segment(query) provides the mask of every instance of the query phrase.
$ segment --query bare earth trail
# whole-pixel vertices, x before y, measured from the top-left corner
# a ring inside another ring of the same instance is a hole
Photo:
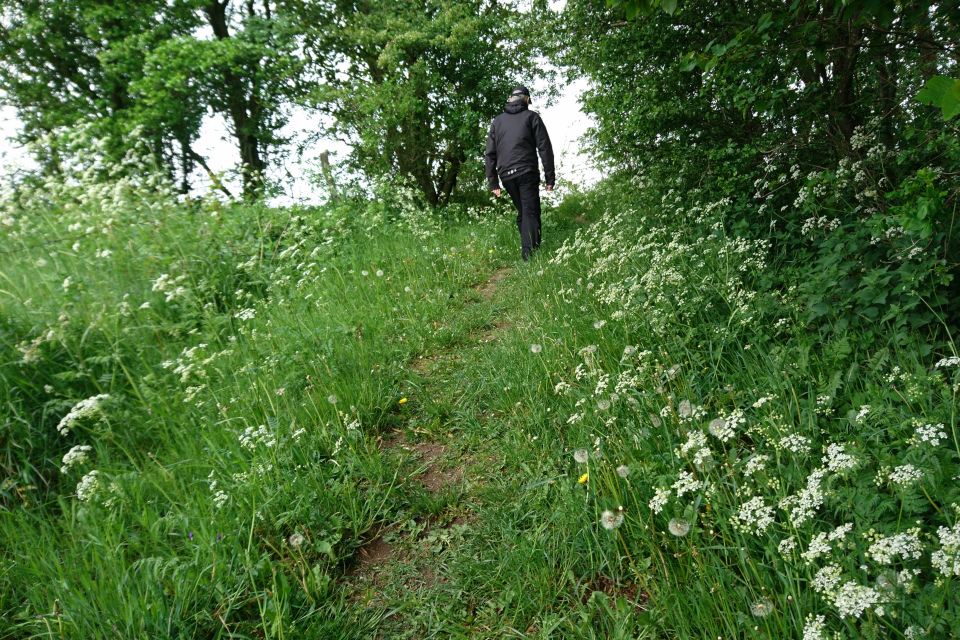
[[[464,341],[437,352],[425,354],[408,363],[406,379],[405,428],[382,435],[378,444],[382,455],[394,458],[401,471],[400,489],[418,513],[372,531],[357,552],[355,564],[347,572],[348,600],[382,616],[376,638],[419,637],[425,621],[420,618],[425,600],[456,602],[456,589],[449,590],[453,579],[446,562],[475,531],[471,525],[478,516],[478,506],[484,501],[483,488],[491,475],[501,470],[497,455],[480,451],[471,443],[464,443],[451,432],[449,423],[468,419],[484,422],[493,416],[483,411],[464,416],[482,404],[476,402],[476,389],[464,388],[457,374],[468,351],[486,347],[514,325],[506,319],[498,295],[500,281],[511,276],[511,269],[499,268],[482,284],[474,286],[465,307],[478,307],[487,319],[481,328],[469,333]],[[482,630],[462,629],[467,637],[484,637]]]

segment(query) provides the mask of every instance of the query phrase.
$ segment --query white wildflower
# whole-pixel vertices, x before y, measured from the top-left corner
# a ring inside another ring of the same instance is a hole
[[[872,588],[860,585],[852,581],[849,581],[842,586],[834,599],[834,605],[837,609],[842,619],[851,616],[859,618],[864,610],[877,604],[880,599],[880,594]]]
[[[680,498],[687,492],[694,492],[700,489],[703,485],[700,481],[696,480],[692,473],[685,471],[680,471],[679,478],[672,486],[677,492],[677,497]]]
[[[602,327],[606,324],[606,321],[602,320],[601,320],[594,322],[594,328],[598,330],[603,328]]]
[[[60,470],[62,474],[68,473],[71,468],[85,463],[88,459],[87,453],[91,451],[92,447],[88,445],[78,445],[71,448],[69,452],[62,457],[62,465]]]
[[[787,436],[786,436],[780,440],[780,445],[790,451],[796,454],[806,454],[810,452],[810,440],[804,436],[797,434],[792,434]]]
[[[826,455],[820,460],[827,465],[830,471],[835,471],[853,468],[857,463],[853,457],[845,452],[844,444],[832,443],[827,448]]]
[[[911,464],[907,464],[897,467],[889,473],[889,479],[894,483],[903,487],[907,487],[922,479],[925,474],[923,470],[918,469]]]
[[[960,357],[950,357],[939,360],[934,366],[934,369],[939,369],[939,368],[956,366],[960,365]]]
[[[796,540],[794,536],[790,536],[779,543],[778,547],[778,551],[781,555],[786,557],[789,554],[795,549],[797,545]]]
[[[942,526],[938,528],[938,536],[941,549],[934,552],[931,557],[933,566],[937,568],[941,574],[948,577],[955,576],[960,576],[960,521],[951,528],[944,527]]]
[[[668,489],[661,489],[656,489],[654,497],[650,500],[649,505],[650,509],[656,514],[661,512],[668,501],[671,493]]]
[[[808,614],[806,623],[803,630],[802,640],[823,640],[823,632],[825,628],[825,616],[821,615],[817,615],[814,619],[813,614]]]
[[[57,427],[58,432],[63,436],[80,420],[101,412],[101,405],[104,401],[109,400],[111,396],[108,394],[101,394],[82,400],[73,407],[68,414],[61,419]]]
[[[750,477],[756,473],[765,469],[765,463],[770,460],[769,456],[763,454],[759,454],[747,461],[743,476]]]
[[[841,579],[841,570],[839,566],[833,564],[829,564],[819,570],[812,581],[812,585],[816,591],[826,594],[833,592]]]
[[[762,497],[756,496],[741,506],[733,522],[736,527],[743,531],[758,535],[765,531],[774,521],[774,511],[772,507],[765,505]]]
[[[78,499],[82,502],[88,502],[96,493],[99,487],[99,478],[98,480],[99,471],[93,470],[81,478],[76,488],[76,494]]]
[[[881,538],[869,547],[867,555],[879,564],[888,565],[892,563],[893,557],[898,555],[903,559],[913,558],[918,560],[921,556],[923,547],[915,535],[920,531],[915,531],[908,533],[902,533],[895,535]]]
[[[813,471],[807,478],[807,486],[797,494],[786,497],[780,503],[780,507],[788,512],[792,525],[798,526],[808,519],[813,517],[823,503],[824,495],[820,485],[826,474],[826,470],[821,468]]]
[[[941,423],[935,425],[927,424],[917,424],[915,440],[919,442],[928,442],[933,446],[938,446],[941,440],[945,440],[947,437],[945,430],[945,425]]]

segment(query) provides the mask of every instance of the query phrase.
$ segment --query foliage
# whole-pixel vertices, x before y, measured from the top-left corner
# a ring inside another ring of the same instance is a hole
[[[516,83],[535,74],[532,45],[524,42],[525,20],[510,2],[491,2],[487,0],[431,0],[425,3],[406,0],[399,2],[299,2],[297,13],[303,16],[306,50],[323,80],[312,87],[309,105],[333,117],[332,133],[352,143],[352,164],[372,179],[403,180],[418,191],[424,203],[433,206],[446,206],[459,185],[467,184],[467,190],[477,190],[482,182],[482,147],[487,127]]]
[[[194,146],[206,111],[223,115],[230,124],[237,144],[245,195],[257,196],[271,149],[283,142],[277,131],[285,122],[283,106],[295,92],[295,78],[300,72],[290,17],[273,15],[270,2],[232,5],[229,0],[177,0],[173,2],[141,2],[123,5],[99,0],[32,1],[0,3],[4,18],[0,33],[0,83],[4,103],[14,106],[24,126],[20,142],[33,143],[31,148],[47,173],[63,173],[69,164],[87,162],[91,149],[75,149],[68,143],[78,127],[102,143],[93,150],[100,161],[115,164],[144,140],[171,176],[179,174],[182,192],[188,192],[191,173],[198,164],[220,185]]]
[[[450,316],[480,267],[496,259],[496,242],[473,213],[448,230],[433,214],[374,207],[351,198],[325,208],[269,209],[259,205],[229,205],[212,196],[196,202],[181,202],[163,174],[148,174],[149,158],[133,157],[145,170],[105,170],[120,177],[106,182],[93,172],[87,181],[50,181],[41,189],[5,195],[0,220],[0,318],[0,605],[3,637],[34,637],[53,625],[63,637],[84,638],[107,634],[189,637],[227,633],[322,637],[340,627],[361,638],[373,618],[344,600],[336,584],[368,529],[401,510],[417,515],[417,503],[396,488],[397,464],[379,455],[375,440],[398,411],[397,382],[405,360],[444,335],[434,324]],[[449,256],[448,243],[462,246],[484,236],[484,250]]]

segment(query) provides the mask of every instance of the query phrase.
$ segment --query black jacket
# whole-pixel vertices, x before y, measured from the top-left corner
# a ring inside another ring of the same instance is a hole
[[[494,119],[488,135],[485,156],[486,173],[491,190],[500,188],[498,176],[508,179],[533,171],[538,171],[537,156],[538,151],[544,168],[544,179],[546,185],[554,185],[555,181],[554,157],[551,143],[545,127],[539,115],[535,111],[530,111],[524,100],[508,103],[504,108],[504,112]]]

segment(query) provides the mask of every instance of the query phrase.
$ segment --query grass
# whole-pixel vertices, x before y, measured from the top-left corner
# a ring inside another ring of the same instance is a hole
[[[516,260],[516,231],[506,210],[451,212],[444,219],[402,204],[358,203],[286,211],[206,202],[184,206],[128,183],[118,204],[74,207],[69,200],[26,204],[2,243],[14,251],[0,261],[2,480],[0,487],[0,637],[523,638],[798,637],[817,626],[850,636],[903,637],[909,627],[946,638],[955,626],[957,589],[932,559],[957,554],[937,531],[955,526],[957,459],[955,366],[935,368],[903,344],[864,343],[851,333],[812,334],[786,292],[762,284],[763,260],[729,250],[728,238],[674,206],[615,183],[569,199],[544,217],[547,247],[528,264]],[[805,520],[791,515],[791,505],[820,467],[828,467],[820,503]],[[923,547],[920,560],[901,555],[882,562],[872,546],[901,533]],[[102,393],[110,397],[61,435],[56,427],[76,402]],[[896,484],[889,474],[906,463],[925,472],[920,481]],[[813,557],[814,539],[847,523],[852,527]],[[63,455],[76,445],[90,446],[86,459],[61,472]],[[944,424],[937,446],[916,440],[920,426]],[[842,578],[826,590],[814,586],[820,571],[834,566]],[[75,486],[96,469],[93,497],[80,501]],[[624,518],[612,531],[600,526],[605,510]],[[774,515],[761,527],[763,508],[742,511],[752,497]],[[796,435],[807,439],[807,454],[782,444]],[[699,486],[677,496],[684,473]],[[872,601],[851,615],[850,595]],[[649,505],[659,490],[668,496],[659,511]],[[731,435],[707,426],[719,417]]]

